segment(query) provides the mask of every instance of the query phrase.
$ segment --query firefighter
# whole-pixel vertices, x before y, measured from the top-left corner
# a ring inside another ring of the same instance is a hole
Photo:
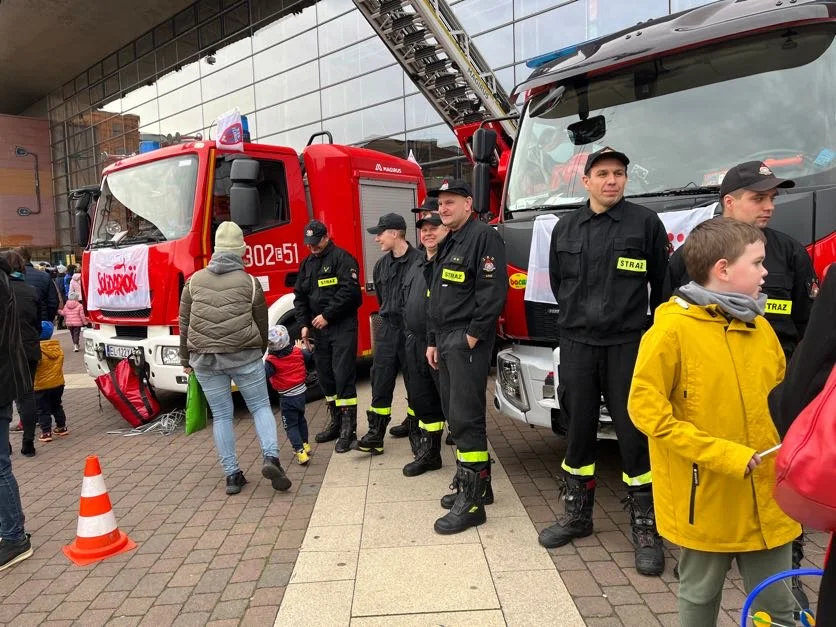
[[[464,180],[455,180],[428,193],[439,199],[439,216],[450,232],[439,247],[428,283],[430,293],[427,358],[430,366],[439,370],[439,383],[443,412],[449,422],[457,447],[457,473],[454,481],[458,491],[450,511],[434,523],[435,532],[442,534],[454,534],[485,522],[485,501],[490,480],[490,462],[487,447],[486,424],[486,389],[496,331],[496,324],[505,302],[508,286],[504,243],[495,229],[481,221],[472,219],[472,192]]]
[[[581,207],[558,221],[551,236],[549,270],[552,290],[559,305],[560,354],[558,400],[568,419],[567,449],[562,463],[565,512],[554,525],[541,531],[538,541],[547,548],[559,547],[593,532],[597,432],[602,392],[616,431],[623,468],[622,477],[627,486],[636,568],[644,575],[660,575],[664,568],[663,544],[656,530],[647,439],[635,428],[627,412],[627,400],[641,335],[649,326],[648,305],[653,309],[660,304],[669,251],[666,229],[655,212],[624,199],[629,159],[624,154],[606,146],[588,156],[582,180],[590,199]]]
[[[403,217],[393,212],[380,217],[377,225],[366,230],[375,236],[375,241],[385,253],[376,263],[373,270],[373,280],[379,307],[380,323],[375,332],[374,355],[371,372],[372,394],[371,404],[367,412],[370,430],[358,441],[357,450],[374,454],[383,454],[385,431],[391,419],[393,393],[398,372],[403,372],[406,380],[404,344],[402,294],[405,270],[416,261],[419,253],[406,239],[406,223]],[[417,422],[411,414],[409,420],[416,423],[411,430],[417,433]]]
[[[735,166],[726,173],[720,186],[719,199],[723,215],[761,228],[766,236],[766,255],[763,264],[768,272],[762,290],[768,297],[765,316],[772,326],[781,344],[788,362],[805,331],[815,295],[818,291],[817,278],[809,255],[800,243],[787,234],[771,229],[767,225],[774,211],[774,200],[780,188],[790,188],[795,185],[794,181],[779,178],[761,161],[750,161]],[[690,282],[680,248],[671,257],[665,285],[665,295],[668,299],[674,290]],[[810,607],[799,576],[792,579],[792,591],[801,608]],[[793,568],[799,568],[803,555],[803,535],[793,543]]]
[[[311,337],[315,340],[317,370],[320,384],[326,399],[329,420],[325,430],[316,435],[316,441],[321,443],[337,439],[335,451],[341,453],[348,451],[356,440],[357,402],[356,388],[357,314],[362,298],[358,277],[358,264],[355,258],[332,242],[323,223],[315,220],[305,225],[304,242],[311,254],[302,261],[294,290],[294,303],[296,319],[301,329],[301,337],[306,343]]]
[[[426,357],[427,343],[427,285],[426,274],[432,271],[432,261],[438,250],[438,246],[447,233],[438,214],[430,211],[416,222],[424,252],[407,269],[403,282],[404,302],[403,311],[407,376],[405,380],[410,405],[416,416],[419,432],[414,460],[403,467],[403,474],[408,477],[420,475],[428,471],[441,469],[442,463],[440,451],[444,424],[444,415],[438,388],[438,371],[429,367]]]

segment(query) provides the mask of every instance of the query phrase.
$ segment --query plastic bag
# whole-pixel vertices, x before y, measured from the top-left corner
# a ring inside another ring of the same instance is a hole
[[[208,418],[208,404],[205,396],[194,372],[189,375],[187,386],[187,394],[185,416],[185,432],[187,435],[195,432],[201,430],[206,427]]]

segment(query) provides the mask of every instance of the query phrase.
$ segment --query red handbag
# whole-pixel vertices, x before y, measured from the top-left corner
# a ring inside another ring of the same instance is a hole
[[[95,379],[96,384],[101,392],[127,422],[135,427],[145,424],[155,418],[160,413],[160,405],[146,378],[144,368],[134,366],[131,359],[123,359],[108,373],[102,374]]]
[[[836,531],[836,368],[833,368],[823,389],[802,411],[792,424],[785,437],[776,462],[777,477],[773,496],[786,514],[806,526],[823,531]]]

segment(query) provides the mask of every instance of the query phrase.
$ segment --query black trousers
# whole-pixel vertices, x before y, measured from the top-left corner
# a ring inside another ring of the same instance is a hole
[[[356,381],[357,335],[358,324],[356,317],[329,324],[322,330],[313,329],[317,373],[322,390],[327,400],[335,400],[337,406],[357,406]]]
[[[602,391],[615,428],[622,460],[623,478],[627,486],[642,486],[651,482],[647,439],[633,424],[627,411],[628,396],[639,345],[638,341],[612,346],[594,346],[562,338],[560,344],[559,384],[558,401],[569,420],[567,449],[563,465],[564,470],[577,476],[593,476],[595,468],[598,424]]]
[[[465,329],[437,332],[437,343],[439,370],[439,384],[442,407],[457,447],[457,456],[460,462],[477,463],[488,461],[486,426],[486,391],[494,340],[481,341],[472,349],[468,346]]]
[[[52,419],[55,418],[55,426],[63,428],[66,427],[66,416],[62,404],[62,400],[64,389],[64,384],[57,387],[39,391],[35,393],[36,397],[38,422],[42,432],[48,432],[52,430]]]
[[[408,377],[405,365],[406,358],[404,334],[402,328],[390,324],[385,318],[381,318],[381,323],[376,331],[375,337],[373,362],[371,370],[372,399],[369,410],[380,415],[390,416],[394,389],[398,373],[403,373],[405,382]]]
[[[37,412],[36,393],[34,390],[34,382],[39,361],[29,361],[28,364],[31,377],[32,386],[32,390],[18,398],[16,402],[18,412],[23,429],[22,438],[25,441],[34,441],[35,430],[37,423]]]
[[[426,334],[420,337],[406,330],[405,334],[406,372],[405,381],[410,407],[420,422],[419,424],[424,430],[434,432],[443,430],[444,416],[438,385],[438,371],[430,367],[426,358]]]

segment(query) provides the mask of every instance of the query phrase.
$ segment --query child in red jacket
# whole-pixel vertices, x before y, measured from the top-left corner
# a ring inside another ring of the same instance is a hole
[[[277,393],[281,395],[280,404],[283,426],[294,450],[299,464],[307,464],[312,449],[308,442],[308,426],[305,416],[306,386],[305,382],[307,375],[305,350],[292,344],[286,327],[279,325],[270,327],[268,331],[268,353],[265,363],[265,371],[269,383]]]
[[[58,313],[64,317],[65,324],[71,334],[74,352],[79,352],[80,331],[88,322],[83,306],[80,301],[80,295],[75,292],[71,292],[63,308],[58,310]]]

